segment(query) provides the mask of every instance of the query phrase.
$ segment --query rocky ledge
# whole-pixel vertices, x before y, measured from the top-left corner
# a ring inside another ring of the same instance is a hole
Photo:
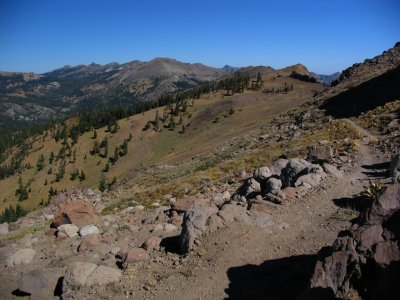
[[[384,193],[372,202],[371,207],[362,214],[358,218],[350,229],[339,233],[338,237],[331,247],[321,249],[306,298],[307,299],[397,299],[400,294],[399,280],[400,276],[400,250],[399,246],[400,228],[400,184],[396,183],[388,187]]]

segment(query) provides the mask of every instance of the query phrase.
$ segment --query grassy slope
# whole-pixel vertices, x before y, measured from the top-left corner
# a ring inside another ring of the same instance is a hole
[[[206,95],[200,99],[195,101],[194,107],[189,107],[192,118],[185,118],[184,123],[191,123],[184,134],[177,133],[181,128],[178,124],[174,132],[166,129],[159,133],[153,130],[141,131],[147,121],[154,119],[156,110],[162,115],[163,107],[119,121],[120,128],[116,134],[107,133],[104,128],[97,130],[97,139],[99,143],[107,134],[109,142],[109,156],[113,154],[115,146],[121,144],[131,133],[133,137],[128,146],[128,154],[118,160],[115,165],[110,165],[110,171],[104,174],[109,180],[115,175],[119,182],[132,170],[141,166],[189,163],[193,156],[207,153],[218,146],[222,145],[232,138],[246,135],[255,130],[259,129],[262,124],[282,112],[297,106],[311,98],[314,92],[323,89],[320,85],[307,83],[285,77],[286,74],[276,77],[276,73],[272,72],[263,75],[264,87],[283,87],[284,83],[293,84],[294,90],[286,94],[264,94],[258,91],[248,91],[228,97],[222,97],[221,93]],[[49,133],[46,137],[40,136],[33,141],[29,156],[25,159],[24,163],[29,163],[33,168],[23,170],[21,176],[24,183],[31,181],[29,199],[20,203],[25,207],[31,209],[37,207],[41,200],[46,200],[51,185],[58,190],[69,189],[75,187],[88,187],[97,188],[101,172],[108,159],[90,155],[89,152],[93,145],[92,132],[79,137],[78,143],[72,148],[76,150],[76,163],[68,163],[70,158],[66,158],[67,162],[64,179],[58,183],[51,183],[54,179],[59,162],[52,162],[53,175],[48,175],[47,171],[50,167],[48,159],[52,150],[56,155],[61,147],[61,143],[56,143]],[[0,181],[0,211],[11,204],[15,205],[17,200],[14,194],[17,188],[19,175],[16,175]],[[70,174],[77,168],[85,172],[86,180],[81,183],[77,180],[73,181],[69,180]],[[40,154],[44,155],[46,160],[44,169],[37,173],[35,166]],[[229,116],[227,112],[232,106],[235,110],[235,114]],[[217,123],[213,123],[216,117],[220,118]],[[48,186],[43,185],[47,178]]]

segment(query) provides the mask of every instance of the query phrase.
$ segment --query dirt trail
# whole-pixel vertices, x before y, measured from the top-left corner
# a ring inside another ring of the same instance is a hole
[[[335,239],[339,231],[349,227],[349,220],[357,213],[352,209],[363,209],[362,200],[353,197],[362,191],[367,181],[377,174],[375,166],[381,163],[366,144],[361,144],[358,159],[354,172],[345,174],[342,178],[331,178],[325,181],[322,186],[308,196],[278,207],[271,207],[270,212],[274,219],[288,224],[282,229],[276,228],[269,230],[239,225],[230,226],[204,237],[198,250],[190,254],[186,263],[177,266],[173,269],[156,269],[162,275],[157,278],[158,284],[149,290],[133,288],[133,296],[138,298],[167,299],[294,299],[307,284],[313,270],[317,253],[320,248],[331,244]],[[353,122],[349,121],[357,131],[370,138],[374,136]],[[138,284],[145,285],[143,280]]]

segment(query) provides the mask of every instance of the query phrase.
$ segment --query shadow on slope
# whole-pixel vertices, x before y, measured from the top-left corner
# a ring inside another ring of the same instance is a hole
[[[350,198],[346,198],[348,197],[337,199],[333,199],[334,204],[339,207],[344,208],[350,208],[355,210],[359,212],[363,211],[371,205],[371,200],[364,197],[358,196],[357,196]]]
[[[296,299],[333,299],[330,290],[315,289],[306,295],[303,293],[307,287],[313,272],[317,258],[317,255],[302,255],[270,260],[266,261],[260,265],[248,265],[230,268],[227,273],[228,277],[230,281],[229,286],[225,291],[228,295],[228,299],[266,299],[271,300]]]
[[[328,114],[338,118],[359,116],[363,112],[373,109],[386,103],[400,98],[400,90],[398,87],[400,80],[400,67],[389,71],[381,75],[337,95],[327,100],[322,104],[321,108],[326,109]]]
[[[389,162],[372,164],[373,165],[362,165],[361,167],[368,171],[362,171],[362,173],[366,175],[370,178],[372,178],[376,180],[379,179],[384,179],[389,177],[390,161]]]

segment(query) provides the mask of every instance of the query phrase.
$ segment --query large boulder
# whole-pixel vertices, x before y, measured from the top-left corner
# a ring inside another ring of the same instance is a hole
[[[331,147],[327,145],[313,144],[315,145],[310,146],[307,158],[311,161],[317,163],[322,162],[326,162],[330,161],[333,156],[333,151]]]
[[[99,235],[100,233],[100,229],[96,226],[92,224],[90,224],[82,227],[79,231],[80,236],[84,237],[88,235],[94,234]]]
[[[256,169],[253,174],[253,178],[257,180],[257,181],[261,183],[265,181],[270,177],[273,175],[268,167],[262,167],[257,169]]]
[[[134,264],[142,261],[146,261],[150,260],[150,257],[147,251],[141,248],[129,248],[124,255],[122,259],[122,265],[125,269],[126,268],[131,264]]]
[[[263,194],[267,194],[270,193],[274,195],[278,195],[280,193],[282,186],[282,182],[280,179],[271,177],[267,181],[265,187],[263,191]]]
[[[79,230],[78,226],[77,226],[73,224],[64,224],[58,227],[57,228],[57,236],[60,237],[67,237],[72,238],[78,236],[78,232]]]
[[[36,269],[24,274],[18,279],[17,283],[19,291],[24,293],[29,294],[29,299],[34,300],[53,299],[54,295],[54,291],[56,287],[57,281],[58,278],[54,274],[50,274],[42,270],[38,270]]]
[[[206,229],[207,222],[210,216],[217,213],[218,209],[215,205],[207,203],[201,203],[203,204],[193,205],[186,210],[184,214],[182,229],[179,239],[179,246],[181,254],[187,253],[193,249],[194,242],[196,238],[199,238]]]
[[[400,294],[400,286],[397,281],[400,276],[400,249],[399,245],[400,231],[400,184],[395,184],[388,187],[384,194],[374,201],[369,209],[361,215],[351,229],[340,233],[338,238],[330,248],[321,250],[310,284],[310,289],[306,292],[312,295],[319,291],[328,291],[332,296],[342,299],[349,299],[350,295],[356,295],[364,299],[397,299]]]
[[[400,182],[400,154],[396,154],[392,159],[390,165],[390,177],[391,177],[393,182]]]
[[[187,197],[189,198],[180,199],[172,203],[171,204],[171,208],[175,211],[179,212],[183,212],[189,207],[197,202],[202,201],[198,199],[193,197]]]
[[[21,265],[28,264],[32,263],[36,255],[36,251],[30,248],[26,248],[17,251],[7,259],[7,265],[10,266]]]
[[[90,203],[78,200],[72,200],[60,205],[60,206],[54,217],[54,220],[52,226],[54,227],[58,227],[64,224],[74,224],[80,227],[91,224],[98,224],[98,219],[94,211],[94,207]]]
[[[115,268],[100,265],[100,266],[92,263],[82,262],[75,262],[68,266],[65,274],[63,282],[63,292],[66,292],[69,288],[73,288],[85,286],[106,285],[118,281],[121,275],[121,271]]]
[[[261,193],[261,184],[254,178],[248,178],[245,183],[233,194],[232,199],[236,201],[241,201],[239,200],[243,197],[247,199],[251,199]]]
[[[343,176],[343,173],[334,166],[324,162],[322,166],[325,173],[334,177],[339,178]]]
[[[100,243],[101,239],[100,239],[99,235],[95,234],[88,234],[90,235],[86,235],[82,240],[78,248],[78,252],[81,252],[92,248],[96,246]]]
[[[303,159],[299,159],[295,158],[290,160],[289,161],[284,169],[282,169],[281,173],[280,178],[282,182],[282,186],[285,187],[293,186],[296,181],[300,176],[308,174],[307,169],[307,168],[312,164],[307,161]]]
[[[271,176],[275,176],[278,177],[281,175],[281,171],[286,167],[289,161],[288,159],[281,158],[276,161],[275,161],[273,165],[269,168],[271,173]]]

